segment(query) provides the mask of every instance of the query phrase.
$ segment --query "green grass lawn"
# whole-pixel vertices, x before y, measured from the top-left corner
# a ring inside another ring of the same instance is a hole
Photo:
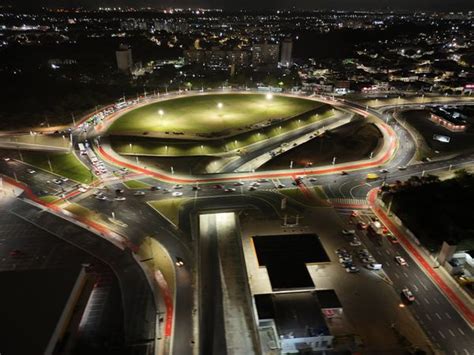
[[[127,181],[124,181],[123,183],[127,188],[132,189],[145,189],[150,188],[150,185],[141,181],[137,180],[131,180]]]
[[[268,126],[260,129],[238,134],[232,137],[216,140],[210,140],[199,142],[188,142],[180,140],[163,140],[155,138],[127,137],[112,137],[111,141],[113,149],[120,154],[133,155],[176,156],[198,156],[218,154],[237,149],[244,149],[249,145],[269,139],[327,118],[331,117],[334,113],[330,107],[326,105],[322,105],[313,114],[304,114],[274,125]]]
[[[182,204],[190,200],[189,198],[169,198],[171,199],[166,199],[148,202],[149,205],[160,213],[174,224],[174,225],[179,226],[179,210]]]
[[[147,105],[126,113],[110,126],[109,133],[118,134],[124,133],[141,135],[145,132],[153,133],[170,132],[182,132],[186,134],[208,134],[214,132],[230,131],[270,119],[286,118],[312,109],[322,105],[317,101],[274,95],[272,100],[267,100],[265,94],[215,94],[211,95],[198,95],[172,99]],[[218,103],[222,103],[222,108],[218,108]],[[158,114],[161,109],[164,115]]]
[[[52,203],[60,199],[59,198],[59,197],[51,195],[44,195],[46,196],[42,196],[38,198],[46,203]]]
[[[48,161],[48,156],[51,163],[52,171],[56,174],[63,176],[75,181],[88,184],[92,182],[94,179],[92,172],[83,165],[73,153],[62,153],[58,154],[32,151],[23,151],[22,154],[23,160],[27,163],[42,169],[49,171],[51,171]]]

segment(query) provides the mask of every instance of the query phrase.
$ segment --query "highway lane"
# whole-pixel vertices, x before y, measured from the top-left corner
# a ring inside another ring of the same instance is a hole
[[[437,287],[399,243],[390,243],[386,237],[373,237],[364,232],[359,231],[358,235],[374,258],[383,265],[383,269],[392,282],[395,290],[400,294],[403,287],[408,287],[413,293],[416,299],[413,304],[405,303],[407,307],[414,315],[430,339],[440,350],[444,350],[449,354],[472,354],[474,347],[474,332]],[[401,266],[394,260],[397,255],[403,257],[407,262],[409,266]],[[370,213],[364,213],[360,219],[368,223],[374,215]],[[402,295],[400,301],[403,302]]]

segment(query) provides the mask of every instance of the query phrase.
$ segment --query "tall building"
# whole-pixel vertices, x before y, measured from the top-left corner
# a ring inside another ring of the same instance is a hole
[[[259,44],[254,44],[252,47],[252,64],[255,66],[270,66],[277,65],[279,57],[279,44],[271,44],[266,42]]]
[[[116,56],[117,64],[118,69],[125,72],[129,72],[132,68],[133,64],[132,56],[132,52],[131,48],[127,45],[121,44],[119,48],[116,52]]]
[[[293,43],[291,38],[285,38],[282,43],[281,46],[281,54],[280,61],[281,65],[285,67],[289,67],[293,64],[292,59],[292,53]]]

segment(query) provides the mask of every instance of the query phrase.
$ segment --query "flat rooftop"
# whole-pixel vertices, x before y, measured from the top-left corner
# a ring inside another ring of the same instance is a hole
[[[0,294],[0,333],[2,337],[0,345],[0,353],[5,355],[16,354],[40,354],[44,353],[73,289],[82,267],[71,269],[51,269],[11,271],[0,272],[0,283],[2,287]]]
[[[458,112],[453,110],[441,108],[434,108],[430,111],[434,114],[455,125],[457,125],[461,126],[467,124],[466,120],[464,120],[462,115]]]
[[[315,287],[305,264],[310,263],[321,263],[330,261],[317,235],[313,234],[298,234],[296,235],[276,235],[254,236],[253,240],[258,260],[260,266],[265,266],[267,270],[273,290],[296,289]]]
[[[324,334],[329,336],[329,331],[322,313],[315,292],[295,292],[283,293],[254,295],[259,319],[274,319],[279,335],[287,337],[309,337]]]

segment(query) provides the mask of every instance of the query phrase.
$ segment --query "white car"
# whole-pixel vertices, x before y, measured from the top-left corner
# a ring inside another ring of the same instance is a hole
[[[30,174],[34,174],[37,172],[35,170],[31,169],[27,169],[26,171]]]
[[[237,190],[234,188],[228,188],[224,189],[224,192],[234,192]]]
[[[77,189],[79,190],[78,191],[82,193],[86,192],[88,190],[82,187],[81,187]]]
[[[354,238],[350,243],[351,246],[360,246],[361,244],[360,240],[356,238]]]
[[[172,193],[172,196],[175,197],[179,197],[183,195],[183,193],[181,192],[176,191]]]
[[[62,177],[61,180],[62,182],[66,182],[70,180],[69,179],[65,177]]]
[[[103,200],[101,201],[107,200],[106,196],[104,195],[96,195],[96,196],[95,198],[99,200]]]
[[[341,231],[343,235],[353,235],[355,234],[355,230],[342,229],[344,230]]]
[[[401,170],[405,170],[408,168],[405,166],[399,166],[398,169]]]
[[[58,179],[54,179],[53,182],[58,185],[61,185],[62,184],[62,180]]]
[[[245,183],[238,181],[240,182],[236,182],[235,181],[234,186],[243,186],[244,184]]]
[[[395,259],[398,264],[402,266],[406,266],[408,265],[406,261],[403,257],[399,256],[395,256]]]
[[[415,297],[411,291],[407,288],[403,288],[402,290],[402,294],[409,302],[413,302],[415,301]]]
[[[182,187],[182,185],[178,184],[177,184],[172,187],[175,189],[181,189]]]
[[[281,183],[280,182],[277,186],[277,188],[284,188],[287,186],[285,184]]]
[[[317,180],[317,178],[313,177],[309,178],[309,181],[312,182],[316,182]]]
[[[118,201],[125,201],[126,199],[126,197],[122,196],[119,196],[115,197],[115,200]]]
[[[143,191],[136,191],[134,194],[134,196],[144,196],[145,194],[145,192]]]

